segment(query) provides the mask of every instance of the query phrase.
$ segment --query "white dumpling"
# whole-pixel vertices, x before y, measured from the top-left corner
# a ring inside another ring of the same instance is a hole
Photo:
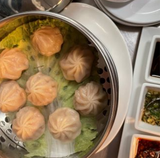
[[[28,69],[29,65],[29,64],[28,60],[26,56],[22,51],[17,48],[13,48],[11,49],[6,49],[0,53],[0,78],[9,79],[18,79],[21,75],[22,71]]]
[[[74,110],[69,108],[63,107],[58,109],[49,116],[48,127],[51,133],[54,138],[64,142],[72,141],[73,140],[78,136],[80,135],[81,131],[81,125],[79,113]]]
[[[44,117],[37,108],[32,107],[28,106],[29,107],[25,107],[19,110],[19,112],[17,112],[16,117],[13,121],[12,128],[14,132],[17,136],[17,137],[23,141],[34,140],[36,140],[41,137],[45,130],[45,122]]]
[[[89,83],[88,83],[84,86],[79,87],[78,90],[75,91],[74,102],[74,106],[77,111],[82,115],[97,115],[107,104],[108,99],[107,97],[107,93],[103,91],[102,86],[99,84],[95,82],[91,82]]]
[[[0,86],[0,109],[1,111],[6,113],[8,112],[12,112],[16,111],[24,105],[26,101],[26,95],[25,90],[20,87],[16,81],[7,81],[3,82]]]
[[[61,46],[63,43],[63,37],[58,27],[53,28],[48,26],[49,27],[43,27],[35,31],[32,37],[32,44],[35,49],[36,50],[43,55],[48,56],[50,56],[54,54],[59,52],[61,50]]]
[[[89,48],[88,46],[75,46],[66,56],[62,57],[61,61],[60,62],[60,66],[64,76],[67,80],[74,80],[79,83],[80,82],[81,82],[85,79],[90,76],[91,71],[93,62],[94,60],[94,56],[92,52]]]
[[[56,98],[57,94],[57,83],[49,76],[45,75],[40,72],[38,72],[38,73],[34,75],[29,78],[26,84],[26,91],[28,95],[28,99],[33,105],[38,106],[44,106],[49,104]]]

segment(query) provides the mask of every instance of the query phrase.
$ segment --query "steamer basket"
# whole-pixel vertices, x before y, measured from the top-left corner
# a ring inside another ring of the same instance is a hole
[[[19,26],[25,22],[29,22],[28,19],[31,20],[41,19],[46,17],[58,19],[70,25],[80,31],[88,40],[90,45],[94,46],[98,52],[99,59],[98,68],[98,72],[101,79],[100,80],[104,90],[105,90],[108,95],[108,103],[106,107],[102,113],[97,116],[98,122],[98,129],[99,133],[97,137],[94,141],[95,146],[90,149],[89,148],[86,155],[82,157],[85,158],[89,157],[98,150],[103,143],[107,137],[112,127],[113,123],[115,119],[118,102],[118,78],[116,68],[114,62],[111,57],[109,52],[108,51],[92,33],[84,27],[78,23],[64,16],[58,14],[46,12],[39,12],[35,11],[37,12],[31,12],[21,13],[2,20],[1,19],[0,26],[0,31],[4,26],[8,26],[9,30],[4,30],[2,34],[0,34],[0,40],[16,28],[18,25],[16,25],[15,21],[19,20]],[[10,118],[6,115],[4,113],[0,112],[0,146],[1,150],[5,152],[8,156],[10,158],[17,158],[22,157],[23,154],[26,153],[25,147],[21,141],[19,141],[15,134],[12,131],[12,124],[11,126]],[[68,158],[82,158],[76,154],[72,155],[66,157]]]

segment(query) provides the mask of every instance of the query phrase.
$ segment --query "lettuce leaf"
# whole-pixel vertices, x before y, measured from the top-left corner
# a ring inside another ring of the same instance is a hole
[[[26,158],[30,158],[35,156],[40,157],[45,157],[47,152],[47,143],[45,137],[45,135],[42,135],[38,140],[30,141],[28,141],[24,143],[25,147],[28,152],[29,153],[24,156]]]
[[[75,140],[75,151],[77,152],[81,152],[85,151],[90,147],[93,145],[93,141],[96,137],[98,133],[97,130],[96,122],[96,118],[94,117],[81,117],[82,128],[81,133]]]
[[[35,21],[35,17],[33,16],[25,16],[24,18],[18,17],[20,18],[16,17],[16,19],[9,20],[1,23],[0,36],[0,40],[4,38],[18,27],[25,23],[28,23],[30,21]]]

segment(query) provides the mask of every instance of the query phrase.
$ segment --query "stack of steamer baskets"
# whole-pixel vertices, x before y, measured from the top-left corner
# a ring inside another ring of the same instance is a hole
[[[56,19],[61,20],[62,23],[66,23],[77,30],[85,36],[88,40],[88,45],[94,47],[98,53],[98,57],[97,72],[99,76],[101,85],[102,85],[103,89],[106,93],[108,100],[106,105],[104,109],[96,116],[97,120],[97,129],[99,132],[97,136],[94,140],[94,145],[88,151],[84,151],[84,153],[77,153],[73,155],[58,156],[61,157],[65,157],[69,158],[72,157],[76,158],[80,157],[86,158],[90,156],[98,150],[106,139],[109,134],[115,119],[117,109],[118,101],[118,80],[117,71],[113,60],[110,53],[94,35],[84,27],[78,23],[68,18],[61,15],[52,13],[44,12],[27,12],[12,16],[2,20],[0,23],[0,33],[1,31],[0,38],[1,40],[11,32],[21,25],[28,22],[47,18],[52,19]],[[9,157],[23,157],[22,155],[27,152],[24,145],[23,142],[18,139],[12,130],[12,124],[8,115],[4,113],[0,112],[0,144],[1,150],[7,153]]]

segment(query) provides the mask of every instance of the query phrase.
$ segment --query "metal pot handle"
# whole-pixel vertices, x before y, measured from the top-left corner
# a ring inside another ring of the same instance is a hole
[[[28,11],[48,11],[52,12],[59,13],[67,6],[73,1],[71,0],[0,0],[0,15],[2,18],[18,13]]]

